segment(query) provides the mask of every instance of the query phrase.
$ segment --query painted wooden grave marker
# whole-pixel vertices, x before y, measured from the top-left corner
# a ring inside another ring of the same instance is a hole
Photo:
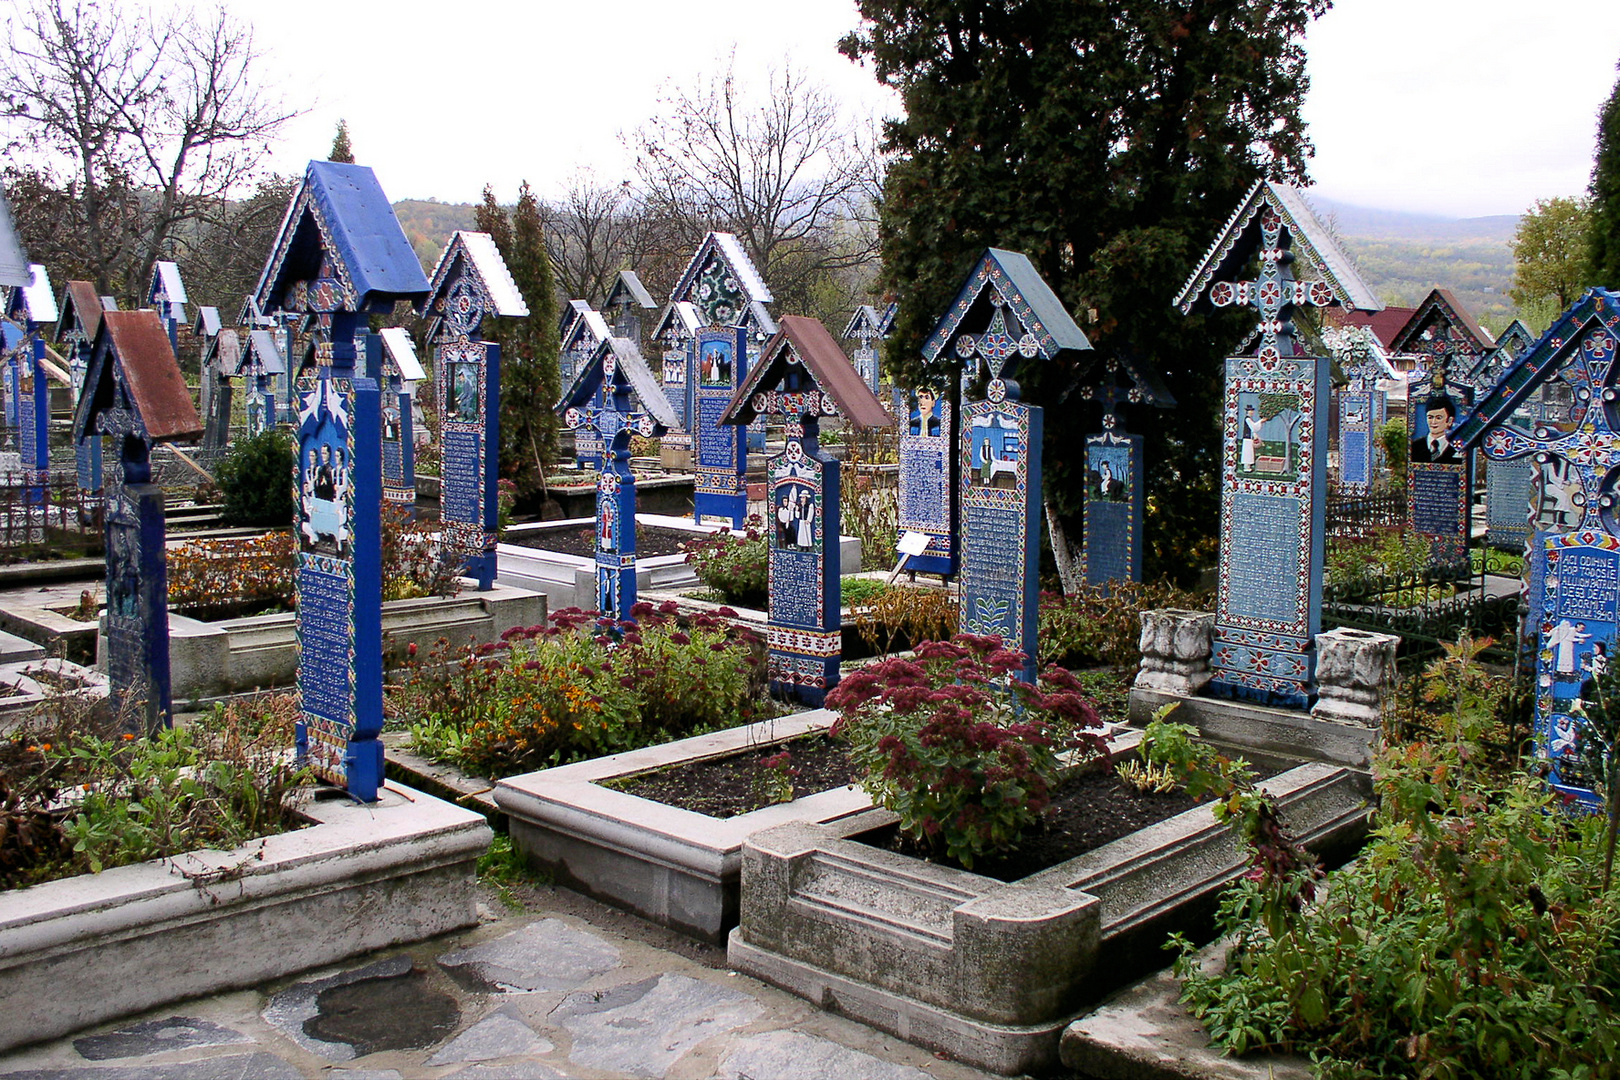
[[[380,554],[382,342],[365,328],[369,314],[391,312],[398,299],[418,303],[428,292],[428,281],[371,169],[353,164],[311,162],[289,208],[254,296],[270,317],[284,313],[303,320],[314,336],[314,373],[300,377],[294,423],[299,441],[294,490],[297,501],[299,686],[303,716],[298,726],[300,747],[319,776],[365,802],[374,801],[383,782],[381,584]]]
[[[77,280],[67,282],[62,299],[55,338],[67,362],[75,412],[82,397],[91,354],[104,310],[91,282]],[[76,481],[83,502],[90,504],[100,503],[103,489],[103,447],[101,436],[93,434],[82,440],[74,440]]]
[[[197,439],[203,430],[163,324],[154,311],[107,311],[102,314],[74,420],[74,442],[111,437],[119,451],[118,467],[107,479],[105,499],[107,670],[115,711],[130,724],[138,705],[142,729],[149,735],[172,722],[163,491],[151,478],[150,453],[154,444]]]
[[[1227,359],[1223,411],[1222,507],[1218,596],[1210,694],[1286,707],[1307,708],[1313,695],[1314,639],[1319,632],[1323,562],[1329,360],[1303,356],[1291,317],[1295,306],[1339,305],[1368,312],[1382,307],[1296,188],[1263,180],[1255,184],[1176,297],[1181,312],[1234,305],[1252,308],[1259,319],[1255,355]],[[1292,266],[1300,254],[1319,276],[1312,280],[1296,280]],[[1237,278],[1256,259],[1259,273],[1253,281]]]
[[[767,669],[772,690],[817,707],[837,681],[841,648],[840,463],[818,445],[819,424],[823,416],[840,416],[850,426],[863,430],[891,426],[893,420],[821,322],[809,317],[783,316],[780,328],[720,418],[721,424],[746,425],[763,415],[779,417],[785,429],[784,451],[768,460],[769,610]]]
[[[763,278],[736,235],[723,232],[709,232],[701,242],[671,292],[669,302],[689,302],[696,308],[702,325],[709,328],[739,328],[745,331],[742,361],[735,369],[733,391],[759,357],[762,346],[778,332],[777,324],[768,307],[774,299]],[[749,427],[744,449],[764,449],[764,418],[760,417]],[[704,399],[700,353],[697,400]],[[703,422],[695,414],[692,420],[694,428]],[[694,455],[699,441],[694,434]],[[740,528],[741,516],[733,523]],[[709,492],[725,499],[723,493]]]
[[[1616,647],[1617,612],[1620,608],[1620,443],[1612,413],[1617,399],[1615,358],[1620,345],[1620,292],[1592,288],[1552,323],[1551,328],[1503,372],[1457,428],[1456,439],[1467,449],[1481,448],[1491,464],[1529,458],[1540,472],[1540,499],[1529,542],[1529,631],[1537,634],[1535,732],[1538,755],[1549,763],[1549,782],[1559,791],[1595,807],[1600,802],[1577,754],[1577,741],[1585,726],[1595,678],[1606,672]],[[1537,422],[1527,431],[1515,419],[1554,380],[1570,386],[1572,401],[1567,423],[1561,426]]]
[[[600,313],[590,308],[584,301],[574,300],[568,306],[574,317],[568,321],[561,344],[561,352],[569,358],[562,366],[564,373],[562,385],[566,388],[573,385],[603,342],[611,336],[611,330]],[[582,469],[598,470],[603,460],[604,450],[600,434],[593,428],[586,427],[574,431],[576,465]]]
[[[577,432],[583,428],[594,430],[603,441],[604,453],[597,484],[595,556],[598,612],[616,620],[628,619],[637,597],[635,479],[630,466],[629,438],[633,432],[650,438],[661,434],[675,419],[657,381],[631,339],[610,336],[581,370],[557,406],[568,427]],[[639,398],[643,411],[634,411],[631,398]]]
[[[50,469],[49,436],[50,405],[48,381],[44,367],[45,357],[44,327],[59,321],[59,310],[43,266],[32,263],[30,284],[12,289],[6,316],[23,329],[23,337],[9,350],[9,392],[14,390],[16,413],[14,422],[17,433],[17,446],[27,501],[32,505],[42,504]]]
[[[377,332],[382,344],[382,409],[381,446],[384,501],[413,512],[416,500],[415,447],[413,404],[416,386],[427,377],[417,357],[408,331],[402,327],[389,327]]]
[[[1156,372],[1120,353],[1102,359],[1078,387],[1078,397],[1102,404],[1102,431],[1085,439],[1086,482],[1081,556],[1083,579],[1089,584],[1105,586],[1114,581],[1140,581],[1142,572],[1142,534],[1145,505],[1145,473],[1142,436],[1129,433],[1119,412],[1121,404],[1146,405],[1165,410],[1176,403]]]
[[[156,310],[171,341],[171,348],[177,356],[179,352],[178,333],[179,327],[187,322],[186,306],[189,300],[176,262],[169,261],[159,261],[154,264],[152,277],[148,291],[148,304]]]
[[[989,372],[983,400],[964,400],[957,451],[960,501],[958,627],[965,633],[999,636],[1008,648],[1022,651],[1027,658],[1021,678],[1033,683],[1037,668],[1038,568],[1042,513],[1041,468],[1043,410],[1021,403],[1018,383],[1011,377],[1022,363],[1052,361],[1067,353],[1090,351],[1091,344],[1025,255],[990,247],[981,256],[923,346],[924,361],[932,366],[947,358],[965,367],[983,362]]]
[[[497,574],[498,496],[500,428],[500,345],[484,339],[486,317],[527,318],[530,311],[489,233],[457,231],[434,269],[424,310],[431,320],[429,335],[435,346],[435,387],[440,419],[442,545],[464,559],[467,576],[477,579],[481,591],[492,588]]]
[[[692,393],[692,423],[694,490],[694,519],[700,524],[720,521],[742,529],[748,513],[745,480],[748,448],[740,430],[721,421],[747,373],[747,332],[740,328],[705,327],[694,335],[692,347],[697,371]]]
[[[1329,327],[1322,332],[1323,342],[1347,380],[1347,385],[1334,391],[1332,408],[1337,411],[1338,429],[1339,485],[1346,494],[1363,495],[1371,491],[1374,481],[1382,474],[1384,457],[1378,432],[1387,420],[1387,397],[1379,386],[1380,380],[1397,378],[1397,374],[1389,364],[1375,335],[1368,327]]]
[[[693,339],[702,325],[696,309],[692,304],[682,301],[667,304],[653,332],[653,339],[661,353],[660,379],[662,388],[678,422],[662,441],[662,445],[678,451],[692,450],[691,419],[693,406],[692,391],[696,381]]]

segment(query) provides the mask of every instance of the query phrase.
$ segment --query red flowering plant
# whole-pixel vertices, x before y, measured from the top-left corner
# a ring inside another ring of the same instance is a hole
[[[768,594],[769,551],[759,515],[748,517],[742,533],[733,533],[728,526],[705,538],[684,544],[686,561],[701,582],[721,595],[725,601],[749,607],[763,607]]]
[[[827,696],[826,705],[840,712],[832,734],[850,740],[854,764],[866,774],[862,786],[883,806],[899,815],[901,832],[925,848],[967,868],[980,856],[1015,846],[1022,834],[1039,820],[1066,765],[1065,751],[1098,756],[1107,750],[1097,712],[1072,674],[1060,668],[1047,668],[1033,687],[1012,677],[1025,666],[1025,654],[1005,648],[999,637],[960,634],[948,641],[922,642],[911,659],[891,658],[850,674]]]

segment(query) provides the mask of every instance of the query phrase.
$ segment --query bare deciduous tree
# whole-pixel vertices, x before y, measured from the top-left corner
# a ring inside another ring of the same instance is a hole
[[[257,179],[271,137],[294,114],[263,87],[251,29],[219,9],[203,14],[186,11],[160,16],[78,0],[27,0],[7,22],[7,51],[0,59],[0,99],[14,150],[59,154],[72,163],[61,182],[76,194],[77,228],[83,237],[85,268],[102,291],[135,295],[144,288],[156,260],[175,256]],[[138,200],[137,215],[120,204],[132,191]],[[55,178],[54,167],[40,173]]]
[[[881,178],[881,163],[869,132],[846,118],[830,92],[790,66],[771,75],[762,103],[750,104],[730,71],[693,90],[676,89],[663,101],[663,111],[635,133],[636,171],[644,190],[645,213],[670,225],[671,239],[689,252],[709,229],[736,232],[765,276],[782,310],[811,311],[820,306],[816,292],[842,271],[872,263],[877,257],[874,200]]]

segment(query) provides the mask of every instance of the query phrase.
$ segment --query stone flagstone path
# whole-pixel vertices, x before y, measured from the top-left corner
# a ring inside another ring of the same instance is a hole
[[[555,1080],[562,1078],[670,1078],[674,1080],[980,1080],[984,1074],[816,1008],[790,995],[725,969],[723,951],[686,941],[563,889],[524,887],[522,912],[481,908],[482,926],[414,946],[357,957],[344,964],[248,990],[192,1000],[0,1057],[0,1080]]]

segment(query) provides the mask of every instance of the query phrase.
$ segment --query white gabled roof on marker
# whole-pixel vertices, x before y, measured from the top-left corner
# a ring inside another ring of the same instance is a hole
[[[518,287],[491,236],[482,232],[459,231],[457,235],[461,238],[474,268],[488,290],[495,309],[493,314],[504,317],[527,317],[530,312]]]
[[[55,323],[59,317],[57,302],[47,277],[45,268],[40,264],[30,264],[29,268],[31,276],[30,284],[21,286],[29,320],[37,324]]]
[[[0,191],[0,286],[26,286],[31,280],[30,265],[15,226],[9,204]]]
[[[587,309],[579,315],[593,335],[597,343],[608,340],[612,336],[611,331],[602,315],[594,309]]]
[[[738,276],[748,299],[764,303],[774,302],[774,298],[754,264],[747,254],[739,240],[734,234],[716,231],[713,235],[716,245],[720,248]]]
[[[161,285],[161,290],[166,300],[172,303],[189,303],[177,264],[172,261],[158,261],[155,265],[155,284]]]
[[[399,371],[402,379],[408,382],[417,382],[425,379],[426,375],[416,355],[413,342],[404,327],[386,327],[379,332],[385,351]]]

